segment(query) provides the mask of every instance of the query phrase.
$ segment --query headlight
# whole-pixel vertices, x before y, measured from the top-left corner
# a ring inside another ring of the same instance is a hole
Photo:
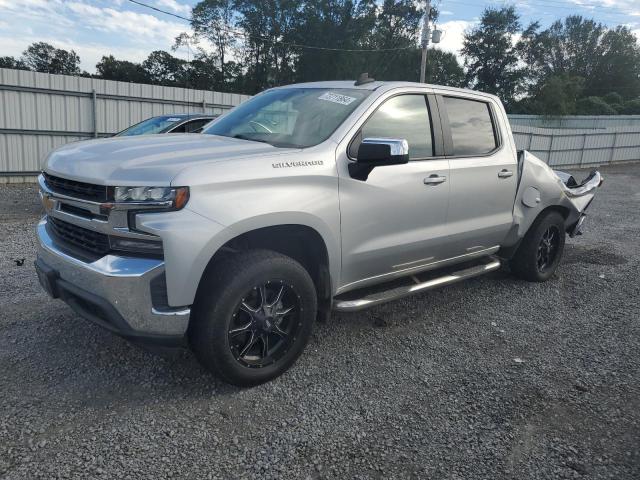
[[[116,203],[140,202],[141,203],[170,203],[167,207],[178,210],[182,209],[186,204],[189,198],[189,191],[188,187],[123,187],[119,186],[114,188],[114,199]]]

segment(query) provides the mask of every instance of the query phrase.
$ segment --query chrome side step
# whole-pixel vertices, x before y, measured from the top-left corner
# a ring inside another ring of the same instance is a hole
[[[426,291],[455,283],[464,280],[485,274],[500,268],[501,264],[500,260],[491,257],[487,263],[476,265],[435,278],[420,282],[415,276],[410,278],[416,283],[397,287],[380,292],[370,294],[358,299],[346,300],[335,299],[333,306],[334,310],[340,312],[353,312],[369,308],[389,301],[396,300],[417,293]]]

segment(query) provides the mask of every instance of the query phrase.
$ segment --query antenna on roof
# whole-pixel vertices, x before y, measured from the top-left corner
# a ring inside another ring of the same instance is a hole
[[[376,80],[373,78],[369,77],[367,72],[363,73],[361,73],[358,78],[354,85],[357,86],[363,85],[369,83],[373,82]]]

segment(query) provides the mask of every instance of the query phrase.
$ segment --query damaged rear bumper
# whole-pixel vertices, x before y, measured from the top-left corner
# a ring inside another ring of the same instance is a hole
[[[595,192],[595,190],[601,186],[604,180],[599,171],[593,170],[589,175],[582,183],[578,184],[573,176],[564,172],[554,170],[554,173],[562,180],[563,190],[567,196],[574,198],[581,197]]]
[[[579,184],[572,175],[564,172],[553,170],[561,181],[562,190],[568,199],[573,205],[578,213],[578,220],[567,226],[567,232],[571,238],[582,234],[582,228],[587,215],[586,211],[594,197],[597,188],[601,186],[604,180],[599,171],[594,170]]]

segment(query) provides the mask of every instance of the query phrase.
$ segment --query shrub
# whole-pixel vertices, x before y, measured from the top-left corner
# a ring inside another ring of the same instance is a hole
[[[576,106],[576,114],[581,115],[616,115],[618,112],[604,100],[600,97],[589,96],[578,100]]]
[[[605,102],[612,106],[617,104],[618,105],[622,104],[624,101],[621,95],[616,92],[610,92],[605,95],[602,98]]]
[[[629,115],[640,115],[640,98],[636,98],[628,101],[623,104],[618,113]]]

